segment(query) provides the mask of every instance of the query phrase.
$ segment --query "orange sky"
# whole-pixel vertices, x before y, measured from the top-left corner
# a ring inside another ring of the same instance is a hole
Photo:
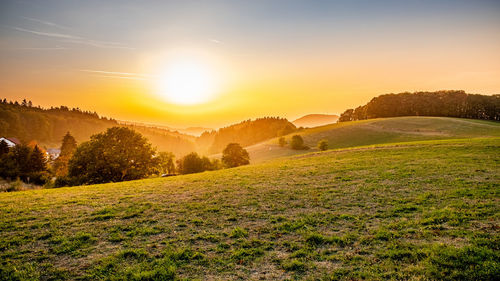
[[[105,3],[90,1],[81,8],[53,0],[48,2],[54,9],[35,4],[3,3],[0,25],[0,96],[13,100],[27,98],[45,107],[64,105],[90,110],[118,119],[163,124],[175,127],[198,126],[218,127],[246,119],[267,116],[283,116],[291,120],[309,113],[339,113],[367,102],[376,95],[393,92],[451,89],[461,89],[471,93],[500,94],[500,33],[499,6],[491,1],[478,1],[475,5],[460,1],[451,6],[449,0],[436,5],[430,1],[418,6],[400,4],[391,6],[391,10],[362,7],[333,7],[330,2],[319,2],[305,10],[300,2],[286,6],[230,5],[223,1],[214,1],[210,9],[199,3],[185,7],[178,3],[172,6],[145,7],[121,5],[117,2]],[[174,60],[186,58],[204,66],[211,78],[217,80],[213,98],[206,102],[193,105],[171,104],[156,87],[164,72]],[[164,17],[155,10],[168,9],[180,12],[177,17]],[[107,8],[117,13],[104,14]],[[234,13],[248,12],[239,18]],[[137,15],[130,10],[144,12]],[[84,21],[93,17],[93,22]],[[133,1],[130,5],[141,5]]]

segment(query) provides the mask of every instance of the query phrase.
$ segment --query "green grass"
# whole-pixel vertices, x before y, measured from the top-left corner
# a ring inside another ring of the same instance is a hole
[[[500,138],[426,141],[311,153],[250,166],[183,176],[79,187],[0,193],[0,280],[57,280],[68,279],[91,280],[253,279],[390,280],[492,280],[500,276],[500,195]]]
[[[330,149],[353,147],[388,143],[407,142],[426,140],[451,139],[457,139],[481,137],[500,137],[500,123],[491,121],[441,117],[399,117],[395,118],[385,118],[339,123],[307,129],[297,133],[293,133],[285,137],[289,142],[293,134],[299,134],[303,137],[305,144],[315,150],[318,142],[323,139],[327,140]],[[247,148],[249,152],[252,163],[259,163],[270,159],[307,153],[310,151],[293,150],[287,147],[283,148],[278,145],[278,138]]]

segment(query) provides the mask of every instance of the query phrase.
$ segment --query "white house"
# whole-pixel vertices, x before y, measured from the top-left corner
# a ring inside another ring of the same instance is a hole
[[[56,148],[48,148],[46,152],[50,159],[54,159],[58,158],[61,152],[61,150]]]
[[[20,144],[19,140],[18,140],[15,138],[7,138],[1,137],[0,139],[0,143],[1,141],[5,141],[7,144],[9,148],[11,148],[19,144]]]

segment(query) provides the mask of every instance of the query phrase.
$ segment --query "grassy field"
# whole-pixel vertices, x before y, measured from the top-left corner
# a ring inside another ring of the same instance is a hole
[[[191,175],[101,185],[7,193],[0,194],[0,280],[54,280],[69,279],[92,280],[150,280],[195,279],[205,280],[236,279],[266,280],[270,279],[375,280],[497,280],[500,275],[500,138],[480,138],[474,139],[426,141],[311,153],[250,166]]]
[[[318,142],[323,139],[327,140],[330,148],[341,148],[399,142],[406,142],[426,140],[469,138],[489,136],[496,137],[500,137],[500,123],[498,122],[468,119],[439,117],[398,117],[396,118],[385,118],[339,123],[318,127],[306,129],[298,133],[302,136],[306,144],[315,150]],[[267,142],[255,145],[251,147],[247,148],[250,154],[252,163],[258,163],[276,158],[307,153],[311,151],[293,150],[287,147],[283,148],[278,145],[278,139],[274,139]],[[296,132],[284,137],[289,141]]]

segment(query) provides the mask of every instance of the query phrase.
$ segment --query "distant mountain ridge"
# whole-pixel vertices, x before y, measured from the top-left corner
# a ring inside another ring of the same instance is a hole
[[[158,124],[150,123],[136,122],[132,121],[118,120],[119,125],[120,124],[128,125],[141,126],[151,128],[164,129],[172,132],[176,132],[187,135],[198,137],[203,133],[207,131],[212,131],[215,129],[211,128],[201,127],[197,127],[177,128]]]
[[[339,115],[321,114],[309,114],[304,116],[293,121],[291,122],[297,127],[314,127],[321,126],[334,123],[339,119]]]

